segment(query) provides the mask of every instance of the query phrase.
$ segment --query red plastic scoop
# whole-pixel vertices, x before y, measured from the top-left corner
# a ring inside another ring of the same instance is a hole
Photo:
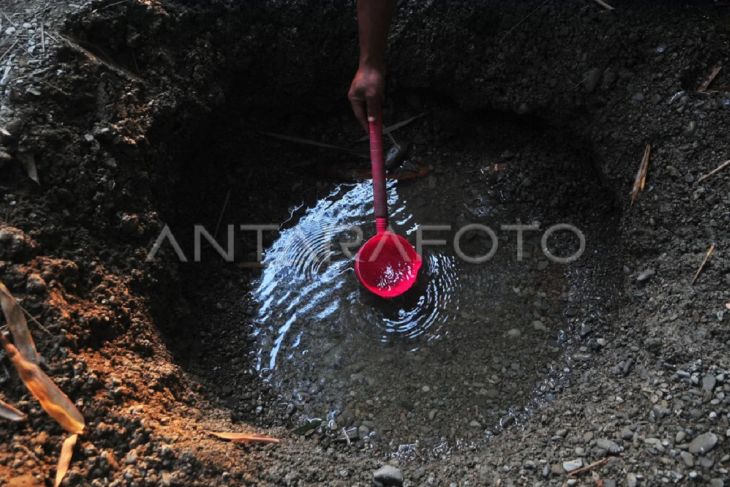
[[[355,259],[355,271],[360,281],[369,291],[383,298],[393,298],[406,292],[416,281],[422,262],[421,257],[406,239],[387,230],[388,224],[384,164],[382,146],[382,121],[369,118],[370,151],[373,181],[374,201],[377,234],[369,239],[359,250]]]

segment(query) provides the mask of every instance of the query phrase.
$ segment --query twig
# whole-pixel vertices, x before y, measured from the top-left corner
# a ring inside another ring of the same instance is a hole
[[[46,45],[45,32],[44,25],[45,24],[41,23],[41,39],[42,51],[45,56],[46,53]]]
[[[580,474],[594,469],[602,466],[609,462],[610,457],[606,457],[602,459],[585,466],[572,471],[568,475],[569,477],[576,476]]]
[[[351,441],[349,436],[345,427],[344,428],[343,426],[342,431],[345,437],[346,441],[348,445],[351,445]]]
[[[611,11],[614,10],[614,7],[602,0],[593,0],[593,1],[607,10]]]
[[[266,136],[294,143],[306,145],[341,151],[367,159],[370,158],[352,149],[347,148],[303,138],[299,137],[286,135],[272,132],[259,131],[260,134]]]
[[[133,81],[143,82],[143,79],[126,69],[107,60],[103,59],[79,44],[69,37],[62,34],[59,34],[60,39],[64,41],[70,48],[84,55],[88,59],[93,62],[104,66],[116,73]]]
[[[231,192],[230,188],[228,190],[225,197],[223,206],[219,215],[216,225],[214,234],[213,234],[215,238],[217,238],[221,223],[229,203]]]
[[[383,128],[383,134],[388,135],[392,132],[404,127],[408,125],[414,121],[423,117],[427,114],[424,112],[419,114],[402,121],[389,126]],[[357,142],[363,142],[369,140],[369,135],[365,135],[357,140]]]
[[[715,65],[709,75],[697,89],[698,92],[706,92],[723,67],[719,64]]]
[[[648,168],[648,165],[651,153],[651,145],[646,143],[644,154],[638,171],[634,183],[631,193],[631,206],[635,203],[638,198],[640,192],[644,190]]]
[[[503,42],[506,37],[515,29],[524,22],[536,12],[546,4],[547,4],[549,0],[546,0],[529,13],[523,18],[506,31],[500,38],[498,42],[499,43]]]
[[[0,56],[0,61],[2,61],[5,57],[18,43],[19,42],[17,38],[15,40],[9,48],[1,55]]]
[[[695,284],[710,258],[713,254],[715,250],[715,243],[712,243],[707,252],[700,266],[695,273],[691,284],[693,285]]]
[[[697,182],[699,183],[727,167],[730,166],[730,160],[727,160],[719,165],[718,167],[706,174],[699,178]]]
[[[121,0],[119,1],[110,3],[102,6],[91,11],[94,13],[96,13],[106,9],[109,8],[125,3],[129,2],[129,0]]]

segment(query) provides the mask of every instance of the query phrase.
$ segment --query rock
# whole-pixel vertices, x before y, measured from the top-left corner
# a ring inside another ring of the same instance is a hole
[[[509,330],[508,329],[507,336],[508,336],[512,338],[516,338],[521,336],[521,331],[517,328],[513,328]]]
[[[706,391],[710,392],[715,388],[716,384],[716,378],[713,374],[708,374],[703,377],[702,382],[702,389]]]
[[[547,331],[547,329],[543,322],[539,320],[536,320],[532,322],[532,326],[534,330],[541,331]]]
[[[636,487],[638,482],[637,476],[633,473],[629,473],[626,478],[626,481],[627,487]]]
[[[399,487],[403,485],[403,475],[400,469],[397,468],[390,465],[385,465],[373,473],[373,483],[379,487],[395,486]]]
[[[481,426],[480,422],[476,420],[472,420],[471,422],[470,420],[469,426],[475,428],[481,428]]]
[[[565,472],[569,473],[582,467],[583,466],[583,462],[582,458],[578,458],[573,460],[562,462],[562,466]]]
[[[654,269],[647,269],[643,271],[642,271],[637,275],[636,280],[637,283],[643,283],[647,281],[656,274]]]
[[[700,435],[696,437],[690,442],[689,447],[689,451],[694,454],[704,454],[712,450],[716,446],[717,442],[717,437],[714,433],[708,432]]]
[[[45,293],[47,289],[47,285],[44,279],[37,273],[33,273],[28,276],[26,283],[26,289],[29,293],[36,294],[41,294]]]
[[[690,468],[694,466],[694,457],[691,453],[683,451],[681,453],[680,451],[680,456],[685,465]]]
[[[0,260],[8,260],[12,261],[17,260],[19,261],[32,255],[36,251],[38,247],[37,243],[21,230],[14,227],[0,225]]]
[[[611,454],[616,454],[622,452],[623,448],[613,441],[606,438],[601,438],[596,441],[596,446],[601,449],[606,451]]]
[[[724,480],[720,478],[714,478],[710,480],[710,486],[713,487],[724,487]]]
[[[584,86],[587,92],[590,93],[594,91],[598,85],[601,80],[602,75],[601,71],[597,68],[593,68],[586,72],[584,78],[585,79]]]

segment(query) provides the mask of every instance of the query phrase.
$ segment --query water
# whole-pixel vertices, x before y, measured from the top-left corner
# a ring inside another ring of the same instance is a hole
[[[478,443],[516,407],[525,406],[533,395],[536,384],[559,365],[557,340],[562,328],[561,301],[565,286],[564,269],[548,262],[539,250],[539,234],[525,236],[523,260],[518,261],[515,232],[499,232],[500,225],[528,221],[535,216],[535,204],[528,207],[501,205],[488,196],[489,178],[480,172],[438,171],[435,175],[410,183],[389,182],[387,189],[392,230],[414,242],[419,226],[452,224],[453,231],[424,230],[425,238],[451,240],[459,224],[479,222],[498,232],[499,248],[493,259],[483,264],[470,264],[459,258],[452,244],[423,248],[423,266],[414,289],[390,302],[373,296],[359,285],[352,266],[359,232],[352,227],[361,227],[363,242],[374,233],[371,183],[340,185],[311,208],[298,210],[265,254],[263,271],[251,291],[259,309],[256,319],[257,367],[286,400],[294,403],[301,418],[314,417],[326,419],[334,432],[347,427],[372,441],[387,441],[394,446],[417,443],[432,448]],[[462,248],[472,255],[487,253],[491,244],[484,235],[471,232],[461,238]]]

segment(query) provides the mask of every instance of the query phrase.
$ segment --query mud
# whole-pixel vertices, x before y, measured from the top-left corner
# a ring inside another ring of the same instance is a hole
[[[342,160],[330,154],[263,141],[255,132],[266,129],[345,145],[359,136],[343,98],[356,53],[354,11],[346,4],[314,9],[306,2],[273,2],[249,7],[212,1],[147,3],[101,2],[65,7],[10,2],[4,9],[14,32],[3,21],[1,124],[4,128],[0,166],[2,241],[0,277],[52,334],[33,329],[49,371],[85,414],[89,428],[78,445],[67,485],[87,485],[370,485],[373,471],[385,462],[400,465],[407,485],[564,484],[567,470],[610,456],[595,473],[605,482],[653,485],[662,482],[722,485],[728,469],[727,301],[728,171],[697,181],[727,158],[728,74],[723,68],[707,92],[697,89],[716,64],[727,64],[729,11],[719,3],[617,2],[609,13],[593,2],[542,2],[466,4],[402,3],[392,34],[387,119],[396,121],[426,110],[428,116],[411,128],[417,154],[439,170],[474,139],[475,126],[496,134],[513,112],[564,153],[578,154],[586,164],[555,176],[554,158],[535,158],[519,149],[502,180],[509,200],[556,203],[594,223],[614,252],[602,252],[562,278],[578,303],[563,309],[567,335],[556,360],[566,364],[548,402],[504,401],[531,410],[475,450],[454,451],[435,459],[364,441],[342,442],[323,429],[302,435],[292,431],[310,411],[291,411],[278,388],[262,383],[252,363],[257,345],[240,334],[251,327],[256,303],[243,297],[260,271],[222,265],[211,258],[200,264],[180,265],[169,250],[150,264],[143,259],[165,223],[178,232],[193,222],[215,226],[225,205],[223,224],[244,214],[284,222],[293,204],[312,206],[336,185],[302,161]],[[51,477],[63,435],[9,373],[3,380],[3,397],[29,413],[30,421],[2,428],[0,478],[14,486]],[[284,438],[277,446],[238,447],[209,439],[204,429],[255,429]],[[646,143],[653,145],[647,187],[633,207],[627,196]],[[717,252],[693,286],[692,277],[712,242]],[[481,158],[465,158],[463,171],[479,169]],[[531,382],[523,369],[513,371],[519,384]],[[615,201],[619,208],[585,209]],[[500,114],[484,125],[483,111]],[[529,171],[518,168],[536,159],[541,162]],[[27,177],[35,166],[40,184]]]

